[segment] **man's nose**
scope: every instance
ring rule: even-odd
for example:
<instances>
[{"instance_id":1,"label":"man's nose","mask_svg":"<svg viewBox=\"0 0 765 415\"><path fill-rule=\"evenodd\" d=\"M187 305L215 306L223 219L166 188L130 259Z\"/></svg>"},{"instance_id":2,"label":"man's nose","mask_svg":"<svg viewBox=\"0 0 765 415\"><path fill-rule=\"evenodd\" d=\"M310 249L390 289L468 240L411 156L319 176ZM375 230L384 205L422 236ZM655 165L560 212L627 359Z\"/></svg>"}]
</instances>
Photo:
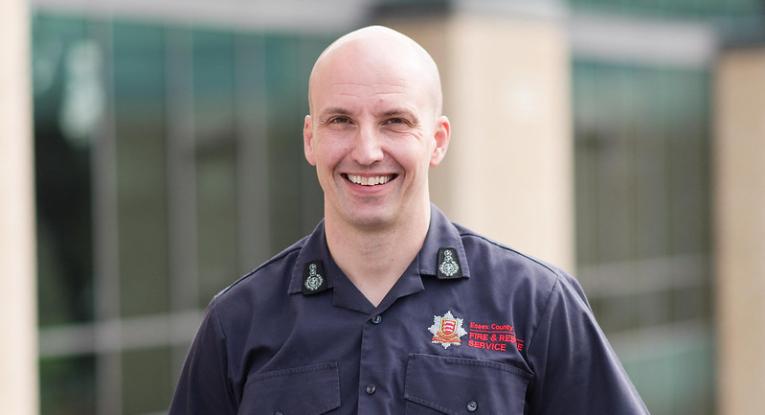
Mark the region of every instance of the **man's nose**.
<instances>
[{"instance_id":1,"label":"man's nose","mask_svg":"<svg viewBox=\"0 0 765 415\"><path fill-rule=\"evenodd\" d=\"M383 159L384 155L381 145L379 134L373 127L365 127L363 128L359 128L357 137L354 144L354 148L352 154L353 160L361 165L370 165Z\"/></svg>"}]
</instances>

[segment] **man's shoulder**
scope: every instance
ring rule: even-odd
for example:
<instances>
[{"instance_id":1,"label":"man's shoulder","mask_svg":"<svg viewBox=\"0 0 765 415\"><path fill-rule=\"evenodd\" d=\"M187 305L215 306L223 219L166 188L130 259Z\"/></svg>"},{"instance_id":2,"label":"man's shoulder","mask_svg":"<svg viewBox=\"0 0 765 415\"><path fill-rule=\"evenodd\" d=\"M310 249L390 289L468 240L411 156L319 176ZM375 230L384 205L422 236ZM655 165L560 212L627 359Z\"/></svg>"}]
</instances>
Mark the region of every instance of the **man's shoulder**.
<instances>
[{"instance_id":1,"label":"man's shoulder","mask_svg":"<svg viewBox=\"0 0 765 415\"><path fill-rule=\"evenodd\" d=\"M472 272L481 277L496 279L510 280L510 282L526 284L532 281L534 287L541 289L550 288L560 282L577 284L575 279L569 274L553 264L540 259L460 225L455 223L454 225L460 235Z\"/></svg>"},{"instance_id":2,"label":"man's shoulder","mask_svg":"<svg viewBox=\"0 0 765 415\"><path fill-rule=\"evenodd\" d=\"M455 224L463 243L469 263L471 274L471 280L475 279L481 289L504 294L504 298L509 299L513 307L518 307L517 315L532 316L536 319L563 297L571 304L575 304L578 310L589 310L589 305L582 287L575 277L560 268L545 261L493 240L485 236ZM526 336L531 337L530 333Z\"/></svg>"},{"instance_id":3,"label":"man's shoulder","mask_svg":"<svg viewBox=\"0 0 765 415\"><path fill-rule=\"evenodd\" d=\"M211 303L218 303L240 295L256 288L262 291L284 288L285 294L289 285L295 262L300 252L310 235L308 235L297 241L239 278L234 282L217 293L212 299Z\"/></svg>"}]
</instances>

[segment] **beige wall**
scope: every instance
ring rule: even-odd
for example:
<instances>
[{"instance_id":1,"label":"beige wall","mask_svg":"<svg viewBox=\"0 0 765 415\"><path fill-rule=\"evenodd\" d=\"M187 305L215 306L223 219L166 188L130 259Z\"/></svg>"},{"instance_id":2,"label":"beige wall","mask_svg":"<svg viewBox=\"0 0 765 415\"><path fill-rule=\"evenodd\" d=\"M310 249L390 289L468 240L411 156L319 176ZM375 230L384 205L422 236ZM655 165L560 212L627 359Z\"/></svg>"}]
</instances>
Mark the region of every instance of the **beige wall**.
<instances>
[{"instance_id":1,"label":"beige wall","mask_svg":"<svg viewBox=\"0 0 765 415\"><path fill-rule=\"evenodd\" d=\"M718 358L720 415L749 415L762 414L765 406L765 47L760 49L736 50L723 53L717 72L716 89L716 137L713 149L715 164L714 170L717 296L718 322Z\"/></svg>"},{"instance_id":2,"label":"beige wall","mask_svg":"<svg viewBox=\"0 0 765 415\"><path fill-rule=\"evenodd\" d=\"M2 0L0 4L0 100L0 271L0 291L3 295L0 305L0 331L2 338L0 342L0 413L19 415L38 413L37 383L36 292L33 190L32 145L30 108L29 53L27 1L21 0Z\"/></svg>"},{"instance_id":3,"label":"beige wall","mask_svg":"<svg viewBox=\"0 0 765 415\"><path fill-rule=\"evenodd\" d=\"M413 37L432 53L440 68L445 95L445 113L452 120L453 133L451 146L445 163L431 174L432 198L452 219L494 239L574 272L573 221L573 185L572 142L569 97L569 59L564 25L552 17L515 16L509 13L492 14L462 11L447 15L408 20L397 19L391 26Z\"/></svg>"}]
</instances>

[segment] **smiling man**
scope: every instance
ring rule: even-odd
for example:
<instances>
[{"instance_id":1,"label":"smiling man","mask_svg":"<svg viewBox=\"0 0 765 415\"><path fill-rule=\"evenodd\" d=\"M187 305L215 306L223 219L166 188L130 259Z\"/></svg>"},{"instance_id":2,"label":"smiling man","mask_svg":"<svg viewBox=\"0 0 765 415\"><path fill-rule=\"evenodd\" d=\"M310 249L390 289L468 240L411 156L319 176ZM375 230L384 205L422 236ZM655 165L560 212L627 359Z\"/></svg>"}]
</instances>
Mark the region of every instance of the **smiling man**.
<instances>
[{"instance_id":1,"label":"smiling man","mask_svg":"<svg viewBox=\"0 0 765 415\"><path fill-rule=\"evenodd\" d=\"M324 196L324 220L307 236L219 293L212 301L187 358L171 408L170 414L454 414L459 413L516 414L644 414L648 413L596 323L578 282L563 272L451 223L429 200L428 171L444 159L452 132L447 118L441 114L442 102L438 69L428 53L406 35L375 25L347 34L328 47L317 60L309 81L310 114L305 117L303 133L305 158L315 168Z\"/></svg>"},{"instance_id":2,"label":"smiling man","mask_svg":"<svg viewBox=\"0 0 765 415\"><path fill-rule=\"evenodd\" d=\"M413 260L422 246L429 226L430 206L428 187L428 168L440 163L446 152L450 135L449 121L441 112L441 91L437 67L425 50L410 39L388 29L372 27L349 34L329 47L317 60L309 80L309 103L311 114L304 118L304 144L306 159L315 166L324 195L326 240L333 258L343 272L373 305L377 306Z\"/></svg>"}]
</instances>

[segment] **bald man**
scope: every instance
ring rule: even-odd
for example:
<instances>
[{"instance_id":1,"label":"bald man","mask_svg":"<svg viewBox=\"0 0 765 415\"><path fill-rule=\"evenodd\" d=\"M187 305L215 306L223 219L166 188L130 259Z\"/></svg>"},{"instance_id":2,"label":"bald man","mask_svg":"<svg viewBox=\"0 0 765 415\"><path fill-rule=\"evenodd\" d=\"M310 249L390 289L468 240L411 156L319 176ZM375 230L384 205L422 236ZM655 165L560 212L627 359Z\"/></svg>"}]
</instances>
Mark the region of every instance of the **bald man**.
<instances>
[{"instance_id":1,"label":"bald man","mask_svg":"<svg viewBox=\"0 0 765 415\"><path fill-rule=\"evenodd\" d=\"M189 353L171 407L170 414L541 414L578 414L585 415L647 414L646 410L593 317L579 283L563 272L452 223L429 201L428 170L442 162L448 148L451 130L449 120L441 114L442 100L438 69L429 54L411 39L390 29L374 26L351 32L331 44L317 59L309 80L309 114L304 119L303 136L305 159L315 168L324 196L324 220L309 234L214 297Z\"/></svg>"}]
</instances>

